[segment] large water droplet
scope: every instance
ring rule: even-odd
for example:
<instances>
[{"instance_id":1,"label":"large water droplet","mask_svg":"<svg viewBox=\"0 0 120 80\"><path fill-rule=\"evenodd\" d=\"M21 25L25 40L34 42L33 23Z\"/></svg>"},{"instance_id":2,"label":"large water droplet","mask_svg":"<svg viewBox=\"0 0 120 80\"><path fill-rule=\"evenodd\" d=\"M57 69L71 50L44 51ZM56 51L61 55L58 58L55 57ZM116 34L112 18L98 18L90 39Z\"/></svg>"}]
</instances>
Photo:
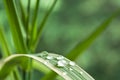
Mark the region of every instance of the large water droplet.
<instances>
[{"instance_id":1,"label":"large water droplet","mask_svg":"<svg viewBox=\"0 0 120 80\"><path fill-rule=\"evenodd\" d=\"M59 60L57 63L58 68L59 67L63 67L67 65L67 62L64 60Z\"/></svg>"},{"instance_id":2,"label":"large water droplet","mask_svg":"<svg viewBox=\"0 0 120 80\"><path fill-rule=\"evenodd\" d=\"M69 63L70 66L75 66L75 62L71 61Z\"/></svg>"}]
</instances>

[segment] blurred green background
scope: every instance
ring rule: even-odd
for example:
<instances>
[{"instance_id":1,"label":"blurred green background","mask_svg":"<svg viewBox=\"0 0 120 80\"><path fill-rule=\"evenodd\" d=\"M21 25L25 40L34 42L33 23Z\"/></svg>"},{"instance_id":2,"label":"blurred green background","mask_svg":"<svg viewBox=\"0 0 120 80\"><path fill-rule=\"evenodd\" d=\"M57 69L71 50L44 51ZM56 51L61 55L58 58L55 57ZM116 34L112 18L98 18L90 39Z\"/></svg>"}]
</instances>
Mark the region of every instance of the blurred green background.
<instances>
[{"instance_id":1,"label":"blurred green background","mask_svg":"<svg viewBox=\"0 0 120 80\"><path fill-rule=\"evenodd\" d=\"M103 21L109 17L112 13L120 8L120 0L58 0L58 2L49 19L43 32L42 37L38 45L36 52L46 51L60 54L64 55L70 51L79 41L82 41L90 35ZM80 55L76 62L77 63L91 75L97 80L120 80L120 54L120 17L117 17L109 26L94 42L88 49L84 51L82 55ZM6 34L10 45L12 48L12 43L11 41L7 18L6 15L3 5L2 0L0 2L0 24L1 24L5 25L6 29ZM48 6L52 2L49 0L42 0L42 1L39 12L39 23L38 21L39 24ZM32 7L30 8L34 7L34 1L36 1L37 0L32 0ZM24 0L24 7L28 3Z\"/></svg>"}]
</instances>

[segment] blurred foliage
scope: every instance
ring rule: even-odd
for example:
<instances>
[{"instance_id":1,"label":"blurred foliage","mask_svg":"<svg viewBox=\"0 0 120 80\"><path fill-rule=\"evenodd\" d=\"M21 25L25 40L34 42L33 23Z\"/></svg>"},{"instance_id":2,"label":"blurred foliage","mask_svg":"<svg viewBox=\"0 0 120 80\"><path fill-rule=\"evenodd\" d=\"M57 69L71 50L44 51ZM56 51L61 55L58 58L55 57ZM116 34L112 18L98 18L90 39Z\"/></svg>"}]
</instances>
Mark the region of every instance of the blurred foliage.
<instances>
[{"instance_id":1,"label":"blurred foliage","mask_svg":"<svg viewBox=\"0 0 120 80\"><path fill-rule=\"evenodd\" d=\"M84 40L90 33L94 31L99 24L107 18L116 10L120 8L120 0L59 0L57 4L58 7L53 11L46 25L46 27L43 32L43 34L36 52L40 52L44 50L49 51L47 52L62 53L63 56L64 55L68 52L80 41ZM120 53L119 55L120 49L120 21L119 23L120 17L119 17L111 23L110 27L108 27L104 33L98 38L95 41L76 61L80 65L97 80L120 80L120 67L119 69L120 63L120 57L119 59ZM6 16L1 0L0 3L0 22L4 24L6 26L8 26L8 24L5 14ZM45 14L43 13L47 10L47 6L44 5L47 3L43 2L42 6L39 11L39 14ZM8 37L10 36L8 27L7 29L6 27L6 34ZM38 15L40 18L41 21L43 15ZM12 45L11 41L8 41L11 47L12 47Z\"/></svg>"}]
</instances>

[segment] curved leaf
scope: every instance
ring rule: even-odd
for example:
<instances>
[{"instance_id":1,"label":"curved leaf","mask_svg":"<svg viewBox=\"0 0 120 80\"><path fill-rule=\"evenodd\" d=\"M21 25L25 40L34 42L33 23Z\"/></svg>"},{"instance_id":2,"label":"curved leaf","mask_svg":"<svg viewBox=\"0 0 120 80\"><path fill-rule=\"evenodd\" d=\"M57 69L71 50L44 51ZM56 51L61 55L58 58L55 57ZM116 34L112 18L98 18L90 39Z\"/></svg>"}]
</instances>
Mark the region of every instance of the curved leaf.
<instances>
[{"instance_id":1,"label":"curved leaf","mask_svg":"<svg viewBox=\"0 0 120 80\"><path fill-rule=\"evenodd\" d=\"M0 79L2 79L3 80L10 72L13 68L13 67L17 65L21 65L24 69L25 68L27 67L25 66L27 61L25 60L28 59L32 59L38 61L38 62L43 64L55 72L66 80L94 80L91 76L82 69L77 65L75 63L60 55L51 53L43 52L41 53L36 55L24 54L18 54L12 55L4 60L2 62L0 65Z\"/></svg>"}]
</instances>

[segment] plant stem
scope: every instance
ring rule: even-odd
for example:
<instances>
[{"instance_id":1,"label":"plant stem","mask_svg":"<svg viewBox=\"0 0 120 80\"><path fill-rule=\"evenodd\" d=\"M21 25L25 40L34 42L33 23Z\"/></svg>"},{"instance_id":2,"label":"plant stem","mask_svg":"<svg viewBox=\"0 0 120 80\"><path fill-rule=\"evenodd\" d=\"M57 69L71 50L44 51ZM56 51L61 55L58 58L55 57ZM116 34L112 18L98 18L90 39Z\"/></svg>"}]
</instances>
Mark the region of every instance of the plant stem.
<instances>
[{"instance_id":1,"label":"plant stem","mask_svg":"<svg viewBox=\"0 0 120 80\"><path fill-rule=\"evenodd\" d=\"M17 69L16 68L13 72L13 73L15 80L22 80L19 74Z\"/></svg>"},{"instance_id":2,"label":"plant stem","mask_svg":"<svg viewBox=\"0 0 120 80\"><path fill-rule=\"evenodd\" d=\"M27 47L30 47L29 46L29 35L30 37L29 32L30 28L29 24L30 18L30 4L31 0L28 0L28 4L27 11L27 21L26 21L27 33L26 31L27 36L26 39L27 37L26 41L27 39L26 44L27 42ZM28 49L29 49L30 48L28 48Z\"/></svg>"}]
</instances>

